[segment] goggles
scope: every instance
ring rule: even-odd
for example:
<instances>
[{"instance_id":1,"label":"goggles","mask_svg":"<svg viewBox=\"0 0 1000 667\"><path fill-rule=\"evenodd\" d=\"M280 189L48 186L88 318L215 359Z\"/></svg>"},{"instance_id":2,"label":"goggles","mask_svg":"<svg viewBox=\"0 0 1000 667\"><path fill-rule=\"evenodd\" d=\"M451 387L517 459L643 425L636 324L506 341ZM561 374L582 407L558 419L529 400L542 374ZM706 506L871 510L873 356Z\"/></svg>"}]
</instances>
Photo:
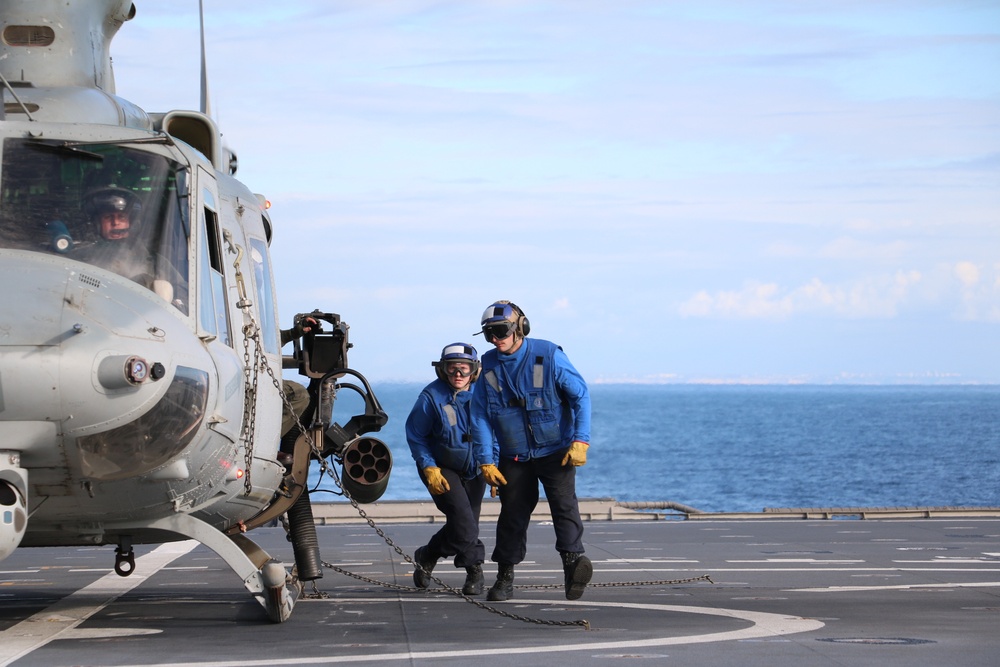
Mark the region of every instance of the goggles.
<instances>
[{"instance_id":1,"label":"goggles","mask_svg":"<svg viewBox=\"0 0 1000 667\"><path fill-rule=\"evenodd\" d=\"M516 324L509 321L497 323L484 326L482 330L487 341L498 340L504 339L512 335L516 329Z\"/></svg>"},{"instance_id":2,"label":"goggles","mask_svg":"<svg viewBox=\"0 0 1000 667\"><path fill-rule=\"evenodd\" d=\"M468 364L463 362L459 363L452 362L445 365L444 373L448 376L469 377L473 374L473 368Z\"/></svg>"}]
</instances>

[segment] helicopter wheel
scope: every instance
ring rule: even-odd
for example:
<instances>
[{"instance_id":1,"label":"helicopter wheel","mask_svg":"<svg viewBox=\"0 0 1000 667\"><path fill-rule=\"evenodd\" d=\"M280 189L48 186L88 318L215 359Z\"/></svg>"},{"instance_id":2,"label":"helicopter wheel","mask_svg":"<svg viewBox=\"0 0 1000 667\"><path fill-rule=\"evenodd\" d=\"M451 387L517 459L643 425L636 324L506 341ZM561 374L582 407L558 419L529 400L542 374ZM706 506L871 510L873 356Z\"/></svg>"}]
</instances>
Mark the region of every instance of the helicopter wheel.
<instances>
[{"instance_id":1,"label":"helicopter wheel","mask_svg":"<svg viewBox=\"0 0 1000 667\"><path fill-rule=\"evenodd\" d=\"M130 545L124 546L120 546L116 548L115 572L120 576L125 577L133 573L135 569L135 555L134 551Z\"/></svg>"}]
</instances>

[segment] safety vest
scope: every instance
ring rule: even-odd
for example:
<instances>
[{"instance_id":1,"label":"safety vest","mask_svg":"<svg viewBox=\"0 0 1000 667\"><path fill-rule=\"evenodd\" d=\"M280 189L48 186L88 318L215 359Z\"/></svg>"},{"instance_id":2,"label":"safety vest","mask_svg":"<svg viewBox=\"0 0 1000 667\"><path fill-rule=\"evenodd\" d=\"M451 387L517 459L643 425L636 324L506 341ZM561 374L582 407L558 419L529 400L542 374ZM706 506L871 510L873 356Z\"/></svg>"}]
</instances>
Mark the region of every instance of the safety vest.
<instances>
[{"instance_id":1,"label":"safety vest","mask_svg":"<svg viewBox=\"0 0 1000 667\"><path fill-rule=\"evenodd\" d=\"M471 391L454 392L448 384L439 380L430 384L423 390L437 410L438 418L434 420L433 445L433 457L438 465L461 473L464 478L474 477L477 473L471 446L470 423L470 409Z\"/></svg>"},{"instance_id":2,"label":"safety vest","mask_svg":"<svg viewBox=\"0 0 1000 667\"><path fill-rule=\"evenodd\" d=\"M515 363L500 363L498 351L490 350L482 356L482 381L487 385L488 419L500 446L500 455L505 458L524 459L542 457L563 449L571 436L573 425L571 407L561 399L555 383L555 353L560 347L548 341L526 338Z\"/></svg>"}]
</instances>

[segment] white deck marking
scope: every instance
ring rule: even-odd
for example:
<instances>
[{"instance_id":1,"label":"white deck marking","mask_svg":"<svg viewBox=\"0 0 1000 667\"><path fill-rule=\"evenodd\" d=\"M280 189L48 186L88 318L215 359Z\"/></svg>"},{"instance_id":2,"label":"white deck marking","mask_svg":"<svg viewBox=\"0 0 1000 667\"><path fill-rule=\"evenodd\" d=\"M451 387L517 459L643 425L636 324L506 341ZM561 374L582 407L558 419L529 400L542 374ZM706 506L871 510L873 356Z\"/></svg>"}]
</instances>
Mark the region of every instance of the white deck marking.
<instances>
[{"instance_id":1,"label":"white deck marking","mask_svg":"<svg viewBox=\"0 0 1000 667\"><path fill-rule=\"evenodd\" d=\"M1000 587L1000 582L971 582L967 583L945 583L897 585L851 586L836 586L813 588L783 589L784 591L793 592L846 592L892 590L926 589L968 588L987 587Z\"/></svg>"},{"instance_id":2,"label":"white deck marking","mask_svg":"<svg viewBox=\"0 0 1000 667\"><path fill-rule=\"evenodd\" d=\"M328 664L452 658L482 658L487 660L501 650L504 655L616 650L779 637L791 634L813 631L825 626L821 621L779 614L739 610L676 605L579 601L559 601L559 606L573 606L635 609L654 612L700 614L738 619L750 622L750 627L738 630L678 637L668 637L640 640L605 642L585 642L586 631L581 629L572 639L562 643L515 648L508 646L485 646L475 649L439 651L416 651L393 653L372 653L348 655L331 655L308 658L300 656L284 659L232 660L174 663L146 663L147 667L263 667L289 665L324 665ZM453 599L393 599L390 604L414 602L418 604L439 603L457 604ZM387 603L386 598L362 598L349 600L332 600L334 604L350 604L374 602ZM551 600L518 600L517 605L554 605Z\"/></svg>"},{"instance_id":3,"label":"white deck marking","mask_svg":"<svg viewBox=\"0 0 1000 667\"><path fill-rule=\"evenodd\" d=\"M79 637L73 630L80 624L122 595L138 586L165 566L194 549L199 543L194 540L162 544L149 553L136 559L135 572L127 577L121 577L113 572L109 573L85 587L78 590L47 608L0 633L0 667L5 666L53 640L70 636Z\"/></svg>"}]
</instances>

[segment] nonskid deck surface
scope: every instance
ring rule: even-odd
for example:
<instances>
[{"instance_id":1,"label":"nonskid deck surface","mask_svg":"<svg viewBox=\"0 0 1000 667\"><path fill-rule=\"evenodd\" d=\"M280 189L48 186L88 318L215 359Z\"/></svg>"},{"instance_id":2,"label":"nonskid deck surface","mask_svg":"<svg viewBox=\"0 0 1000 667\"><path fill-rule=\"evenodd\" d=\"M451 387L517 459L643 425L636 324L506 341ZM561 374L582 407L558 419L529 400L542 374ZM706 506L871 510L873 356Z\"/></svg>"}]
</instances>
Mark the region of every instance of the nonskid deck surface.
<instances>
[{"instance_id":1,"label":"nonskid deck surface","mask_svg":"<svg viewBox=\"0 0 1000 667\"><path fill-rule=\"evenodd\" d=\"M906 520L811 520L587 521L585 540L595 577L580 601L566 601L551 524L532 523L527 560L515 569L515 599L488 605L508 615L493 613L436 587L427 593L412 588L412 567L367 525L320 526L318 532L324 562L365 577L359 580L327 567L315 587L309 583L289 622L271 625L229 568L208 549L190 541L137 549L137 572L126 579L113 574L113 547L21 549L0 565L0 665L254 665L397 664L584 665L635 664L708 665L992 665L1000 647L1000 520L951 518ZM408 555L427 540L438 524L381 525L386 535ZM292 549L280 527L250 533L272 555L291 563ZM433 573L445 584L460 588L465 572L442 560ZM483 520L483 537L489 555L494 540L493 521ZM488 586L495 575L495 564L485 564Z\"/></svg>"}]
</instances>

